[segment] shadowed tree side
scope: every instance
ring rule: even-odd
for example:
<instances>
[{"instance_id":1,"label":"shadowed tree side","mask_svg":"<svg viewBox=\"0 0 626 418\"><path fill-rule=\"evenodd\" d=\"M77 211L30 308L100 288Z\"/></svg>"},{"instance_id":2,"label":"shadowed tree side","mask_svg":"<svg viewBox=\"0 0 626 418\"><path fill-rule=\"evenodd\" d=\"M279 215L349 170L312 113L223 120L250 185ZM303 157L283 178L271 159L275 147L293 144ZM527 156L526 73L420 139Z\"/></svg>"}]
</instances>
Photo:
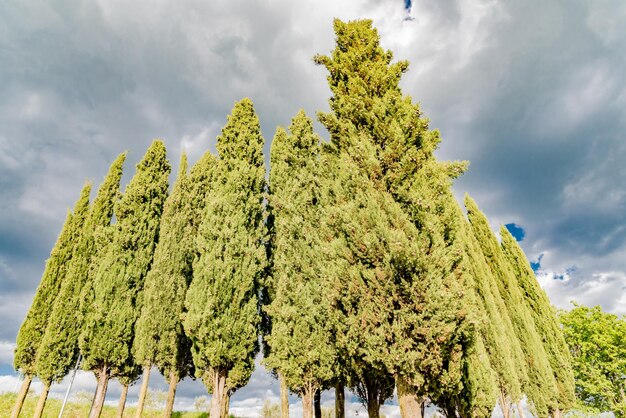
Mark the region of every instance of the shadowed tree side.
<instances>
[{"instance_id":1,"label":"shadowed tree side","mask_svg":"<svg viewBox=\"0 0 626 418\"><path fill-rule=\"evenodd\" d=\"M575 384L571 357L563 335L563 331L560 325L554 308L551 304L547 295L539 284L527 258L518 243L503 225L500 230L502 249L511 266L534 321L535 326L542 339L555 379L558 392L557 404L550 412L555 418L574 406L575 399Z\"/></svg>"},{"instance_id":2,"label":"shadowed tree side","mask_svg":"<svg viewBox=\"0 0 626 418\"><path fill-rule=\"evenodd\" d=\"M192 274L194 236L190 233L191 207L188 203L189 193L189 181L187 171L187 158L183 152L180 163L179 172L171 194L166 201L161 219L159 238L151 268L146 278L142 295L142 310L135 329L134 351L135 361L144 368L144 378L147 382L151 365L157 366L170 385L169 392L172 396L167 399L165 416L171 416L176 386L181 379L187 376L191 368L190 342L184 333L180 317L183 311L185 296ZM144 405L140 403L137 407L137 415L141 414Z\"/></svg>"},{"instance_id":3,"label":"shadowed tree side","mask_svg":"<svg viewBox=\"0 0 626 418\"><path fill-rule=\"evenodd\" d=\"M186 312L183 323L186 332L192 340L192 353L197 376L202 377L212 395L210 417L217 418L227 416L230 396L239 388L247 383L254 368L254 358L259 349L258 340L259 315L257 290L266 270L266 235L263 204L265 189L265 171L262 152L263 142L259 122L250 99L245 99L236 104L217 141L219 157L212 185L208 194L196 243L199 256L193 264L193 278L185 302Z\"/></svg>"},{"instance_id":4,"label":"shadowed tree side","mask_svg":"<svg viewBox=\"0 0 626 418\"><path fill-rule=\"evenodd\" d=\"M98 389L90 417L100 417L109 377L119 374L128 377L127 371L134 368L131 350L134 336L134 325L139 314L138 307L138 298L142 289L145 277L150 267L158 237L158 230L164 203L167 196L170 166L166 158L166 150L162 141L156 139L149 148L124 192L122 199L116 203L114 210L116 222L107 235L111 241L102 252L94 278L92 289L92 301L85 315L85 323L79 344L84 357L84 369L93 371L98 379Z\"/></svg>"},{"instance_id":5,"label":"shadowed tree side","mask_svg":"<svg viewBox=\"0 0 626 418\"><path fill-rule=\"evenodd\" d=\"M522 390L526 395L530 404L540 418L547 417L556 406L557 390L555 379L542 342L542 336L539 335L516 278L485 216L471 198L466 195L465 200L465 205L468 211L468 216L472 230L490 268L496 279L497 286L504 301L516 334L520 342L527 368L528 379ZM504 410L506 410L506 405L502 405Z\"/></svg>"},{"instance_id":6,"label":"shadowed tree side","mask_svg":"<svg viewBox=\"0 0 626 418\"><path fill-rule=\"evenodd\" d=\"M272 142L270 162L270 191L268 207L273 218L273 297L270 305L266 307L272 325L270 334L264 337L270 349L263 363L279 374L291 391L300 395L303 403L303 417L312 418L313 396L333 379L336 359L331 330L326 321L329 315L328 306L325 302L320 251L321 194L320 187L320 138L313 133L312 121L301 110L293 119L288 133L282 128L278 129Z\"/></svg>"}]
</instances>

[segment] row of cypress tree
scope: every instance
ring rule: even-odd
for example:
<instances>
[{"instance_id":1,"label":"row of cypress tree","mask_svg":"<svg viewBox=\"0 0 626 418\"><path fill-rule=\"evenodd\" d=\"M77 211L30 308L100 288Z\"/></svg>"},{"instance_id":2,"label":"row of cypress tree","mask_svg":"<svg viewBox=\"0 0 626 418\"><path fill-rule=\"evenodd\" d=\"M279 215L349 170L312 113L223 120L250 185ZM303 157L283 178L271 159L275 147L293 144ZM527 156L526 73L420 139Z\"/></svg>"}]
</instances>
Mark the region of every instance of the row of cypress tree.
<instances>
[{"instance_id":1,"label":"row of cypress tree","mask_svg":"<svg viewBox=\"0 0 626 418\"><path fill-rule=\"evenodd\" d=\"M556 417L573 405L574 384L569 355L554 311L515 239L502 227L499 241L473 200L466 196L467 218L451 193L452 181L466 170L466 162L440 162L433 155L441 139L415 103L401 92L399 82L409 63L392 61L392 53L382 49L371 21L335 22L336 46L331 55L314 58L329 71L330 112L317 115L330 134L328 143L313 132L313 121L300 111L288 129L278 128L271 145L269 183L265 178L262 131L250 99L237 103L217 140L217 156L207 152L189 171L184 154L175 184L168 197L169 166L163 142L153 142L123 194L119 191L124 153L112 165L92 204L89 200L91 184L85 186L54 247L32 305L17 338L15 366L26 378L13 414L16 418L33 375L45 383L36 414L41 415L50 384L63 378L81 355L83 368L94 372L99 381L91 417L99 417L110 377L119 379L125 388L117 414L122 415L128 385L144 375L138 410L139 417L153 365L171 382L165 416L171 416L177 382L188 375L201 378L212 395L210 417L227 417L230 396L249 381L262 334L263 362L280 379L283 417L288 417L287 390L302 397L304 417L312 417L322 390L336 388L336 417L343 417L344 387L349 387L364 403L370 417L379 417L380 406L397 391L402 417L422 417L425 402L435 403L447 417L489 417L498 401L506 418L525 396L537 417Z\"/></svg>"}]
</instances>

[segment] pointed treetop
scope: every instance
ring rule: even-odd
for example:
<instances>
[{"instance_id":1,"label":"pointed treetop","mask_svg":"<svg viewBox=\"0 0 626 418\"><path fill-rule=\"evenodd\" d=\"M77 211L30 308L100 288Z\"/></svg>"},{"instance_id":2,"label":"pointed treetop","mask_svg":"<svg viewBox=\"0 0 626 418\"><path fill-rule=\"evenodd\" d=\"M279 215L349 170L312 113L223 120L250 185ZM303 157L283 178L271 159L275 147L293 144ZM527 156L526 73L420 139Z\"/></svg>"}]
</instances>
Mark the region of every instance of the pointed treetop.
<instances>
[{"instance_id":1,"label":"pointed treetop","mask_svg":"<svg viewBox=\"0 0 626 418\"><path fill-rule=\"evenodd\" d=\"M313 123L303 110L300 110L292 120L289 129L290 133L289 135L283 127L278 127L271 147L270 158L271 164L283 162L275 160L274 156L279 156L280 161L286 157L282 154L288 154L287 160L291 165L296 164L303 165L310 161L312 154L317 156L318 150L314 147L318 147L321 141L319 136L314 133L313 128Z\"/></svg>"},{"instance_id":2,"label":"pointed treetop","mask_svg":"<svg viewBox=\"0 0 626 418\"><path fill-rule=\"evenodd\" d=\"M185 151L183 150L181 154L180 162L179 164L178 177L185 176L187 175L188 167L188 159Z\"/></svg>"},{"instance_id":3,"label":"pointed treetop","mask_svg":"<svg viewBox=\"0 0 626 418\"><path fill-rule=\"evenodd\" d=\"M217 149L220 159L230 165L239 160L245 158L247 162L255 166L262 166L263 158L262 148L264 143L261 133L260 123L254 109L252 101L248 98L245 98L236 103L230 115L228 116L226 125L222 128L222 133L217 139Z\"/></svg>"},{"instance_id":4,"label":"pointed treetop","mask_svg":"<svg viewBox=\"0 0 626 418\"><path fill-rule=\"evenodd\" d=\"M73 212L73 216L79 224L82 229L82 224L89 213L89 199L92 187L92 181L87 181L82 188L81 193L79 198L75 204ZM80 231L78 230L74 233L77 237L80 235Z\"/></svg>"},{"instance_id":5,"label":"pointed treetop","mask_svg":"<svg viewBox=\"0 0 626 418\"><path fill-rule=\"evenodd\" d=\"M399 91L398 83L402 74L408 67L408 61L400 61L391 65L393 55L391 51L383 49L380 45L380 40L377 30L372 27L372 19L344 22L334 19L334 29L336 36L336 47L331 56L317 55L313 58L316 64L325 66L330 72L328 79L331 89L336 96L350 95L355 102L365 96L385 94L390 87Z\"/></svg>"},{"instance_id":6,"label":"pointed treetop","mask_svg":"<svg viewBox=\"0 0 626 418\"><path fill-rule=\"evenodd\" d=\"M123 166L128 152L123 152L116 158L110 166L109 170L98 190L97 195L93 203L91 213L91 221L94 226L105 226L109 225L113 214L113 204L120 194L119 187L123 171Z\"/></svg>"}]
</instances>

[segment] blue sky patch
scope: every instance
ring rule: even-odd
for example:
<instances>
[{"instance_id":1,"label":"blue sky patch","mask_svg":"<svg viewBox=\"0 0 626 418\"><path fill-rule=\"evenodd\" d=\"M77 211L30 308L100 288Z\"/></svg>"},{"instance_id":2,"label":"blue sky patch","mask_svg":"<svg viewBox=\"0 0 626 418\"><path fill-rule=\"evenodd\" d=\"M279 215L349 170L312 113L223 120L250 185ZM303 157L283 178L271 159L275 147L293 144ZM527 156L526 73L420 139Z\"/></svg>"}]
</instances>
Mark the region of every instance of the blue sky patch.
<instances>
[{"instance_id":1,"label":"blue sky patch","mask_svg":"<svg viewBox=\"0 0 626 418\"><path fill-rule=\"evenodd\" d=\"M525 230L520 226L514 223L510 223L505 225L507 229L518 242L523 240L525 236Z\"/></svg>"},{"instance_id":2,"label":"blue sky patch","mask_svg":"<svg viewBox=\"0 0 626 418\"><path fill-rule=\"evenodd\" d=\"M541 267L541 262L545 254L541 253L538 258L536 262L532 261L530 261L530 264L532 269L536 274Z\"/></svg>"}]
</instances>

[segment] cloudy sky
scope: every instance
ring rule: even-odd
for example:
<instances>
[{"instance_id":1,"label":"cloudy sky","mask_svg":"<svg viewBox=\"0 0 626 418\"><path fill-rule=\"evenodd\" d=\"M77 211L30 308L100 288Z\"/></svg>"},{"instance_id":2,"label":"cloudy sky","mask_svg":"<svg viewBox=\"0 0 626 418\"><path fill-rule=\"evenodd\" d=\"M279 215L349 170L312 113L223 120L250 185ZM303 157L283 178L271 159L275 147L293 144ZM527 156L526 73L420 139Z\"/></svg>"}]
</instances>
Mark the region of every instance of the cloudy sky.
<instances>
[{"instance_id":1,"label":"cloudy sky","mask_svg":"<svg viewBox=\"0 0 626 418\"><path fill-rule=\"evenodd\" d=\"M403 0L350 0L342 1L232 0L164 1L64 1L8 0L0 4L0 390L13 390L18 382L11 365L14 342L68 208L73 205L86 178L99 183L116 154L128 149L127 173L138 160L154 137L164 138L175 170L182 150L186 150L192 163L207 149L214 149L215 138L234 102L246 96L254 100L268 147L276 125L285 125L301 107L310 115L329 108L325 69L315 66L310 57L333 49L332 19L372 18L380 31L383 46L394 51L396 59L409 59L412 65L402 81L403 90L417 101L443 137L439 158L471 160L470 170L454 186L458 198L469 192L497 228L499 224L517 224L522 246L537 270L538 277L556 307L567 308L571 300L626 314L626 102L626 3L619 0L579 0L510 2L502 0L415 1L411 21L404 21ZM234 397L232 406L251 417L264 398L275 399L278 391L270 376L260 368L249 386ZM176 407L192 407L194 398L205 393L200 382L183 382ZM85 373L78 378L78 390L92 391L95 381ZM161 378L154 377L154 389L166 387ZM112 385L109 399L114 403L117 387Z\"/></svg>"}]
</instances>

